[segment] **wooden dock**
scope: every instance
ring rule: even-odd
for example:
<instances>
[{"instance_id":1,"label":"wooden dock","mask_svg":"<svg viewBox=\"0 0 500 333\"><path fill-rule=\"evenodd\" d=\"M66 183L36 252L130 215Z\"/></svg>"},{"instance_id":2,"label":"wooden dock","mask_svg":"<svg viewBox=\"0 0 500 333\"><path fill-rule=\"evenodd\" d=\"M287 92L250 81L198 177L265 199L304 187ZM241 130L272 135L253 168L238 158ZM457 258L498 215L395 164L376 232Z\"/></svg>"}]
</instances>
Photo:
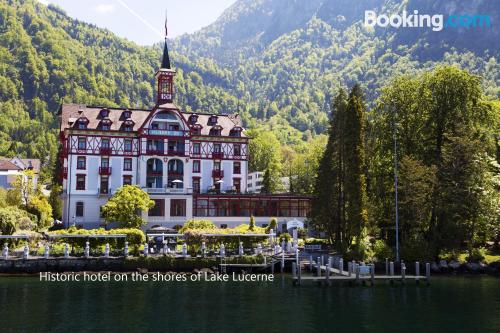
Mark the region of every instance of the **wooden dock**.
<instances>
[{"instance_id":1,"label":"wooden dock","mask_svg":"<svg viewBox=\"0 0 500 333\"><path fill-rule=\"evenodd\" d=\"M338 268L334 268L334 263L331 258L328 258L328 263L324 266L322 257L318 257L317 261L313 261L311 255L308 260L302 259L292 263L293 285L299 285L303 282L312 282L320 284L324 283L328 285L334 282L346 282L357 285L369 283L372 287L376 281L386 281L390 283L399 282L403 284L409 281L414 281L418 284L422 281L429 285L430 283L430 263L425 263L425 276L420 275L420 262L415 262L415 275L406 275L406 264L401 262L400 274L395 274L394 267L394 263L386 260L386 274L375 275L375 267L373 264L367 265L348 261L347 270L344 270L344 264L342 258L336 262ZM309 269L309 274L305 273Z\"/></svg>"}]
</instances>

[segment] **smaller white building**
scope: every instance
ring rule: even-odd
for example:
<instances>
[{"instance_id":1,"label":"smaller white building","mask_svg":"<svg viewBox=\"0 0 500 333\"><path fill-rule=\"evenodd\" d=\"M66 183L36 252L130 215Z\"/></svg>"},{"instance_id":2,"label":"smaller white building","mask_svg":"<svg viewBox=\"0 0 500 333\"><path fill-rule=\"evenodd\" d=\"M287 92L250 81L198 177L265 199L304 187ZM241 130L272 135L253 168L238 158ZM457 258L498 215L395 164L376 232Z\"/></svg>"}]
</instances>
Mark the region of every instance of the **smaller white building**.
<instances>
[{"instance_id":1,"label":"smaller white building","mask_svg":"<svg viewBox=\"0 0 500 333\"><path fill-rule=\"evenodd\" d=\"M254 172L248 173L247 184L247 191L250 193L260 193L263 185L264 172L260 171L256 171ZM281 185L281 190L277 192L280 193L288 193L290 188L290 178L288 177L280 177Z\"/></svg>"},{"instance_id":2,"label":"smaller white building","mask_svg":"<svg viewBox=\"0 0 500 333\"><path fill-rule=\"evenodd\" d=\"M36 189L38 179L38 175L40 170L40 160L36 159L22 159L17 157L11 158L6 158L0 157L0 187L7 189L12 188L13 184L19 175L22 175L23 170L32 170L34 173L33 181L33 185Z\"/></svg>"}]
</instances>

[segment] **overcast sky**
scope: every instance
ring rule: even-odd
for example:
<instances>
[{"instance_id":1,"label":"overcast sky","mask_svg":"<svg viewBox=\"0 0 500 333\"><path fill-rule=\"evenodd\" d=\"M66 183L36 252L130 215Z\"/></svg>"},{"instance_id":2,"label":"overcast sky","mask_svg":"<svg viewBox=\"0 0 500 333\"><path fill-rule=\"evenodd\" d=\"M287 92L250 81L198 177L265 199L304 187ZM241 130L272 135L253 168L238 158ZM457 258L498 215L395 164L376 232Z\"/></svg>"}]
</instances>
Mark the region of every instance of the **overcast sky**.
<instances>
[{"instance_id":1,"label":"overcast sky","mask_svg":"<svg viewBox=\"0 0 500 333\"><path fill-rule=\"evenodd\" d=\"M107 28L117 34L142 45L148 45L163 40L165 10L168 9L168 27L169 39L185 33L193 32L214 22L224 10L230 6L236 0L87 0L83 1L77 0L38 0L44 4L52 3L57 5L65 10L69 16L74 17L86 22L95 24L100 27Z\"/></svg>"}]
</instances>

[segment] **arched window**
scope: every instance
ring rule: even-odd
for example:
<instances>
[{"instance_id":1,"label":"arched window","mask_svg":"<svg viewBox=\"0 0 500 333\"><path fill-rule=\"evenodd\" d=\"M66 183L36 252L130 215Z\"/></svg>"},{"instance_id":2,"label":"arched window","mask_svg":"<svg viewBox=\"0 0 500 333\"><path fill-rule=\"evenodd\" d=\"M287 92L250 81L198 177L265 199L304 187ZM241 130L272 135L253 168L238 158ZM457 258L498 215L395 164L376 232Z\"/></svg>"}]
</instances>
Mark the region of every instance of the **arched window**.
<instances>
[{"instance_id":1,"label":"arched window","mask_svg":"<svg viewBox=\"0 0 500 333\"><path fill-rule=\"evenodd\" d=\"M220 136L222 132L222 127L218 125L214 126L210 129L209 134L209 135L216 136Z\"/></svg>"}]
</instances>

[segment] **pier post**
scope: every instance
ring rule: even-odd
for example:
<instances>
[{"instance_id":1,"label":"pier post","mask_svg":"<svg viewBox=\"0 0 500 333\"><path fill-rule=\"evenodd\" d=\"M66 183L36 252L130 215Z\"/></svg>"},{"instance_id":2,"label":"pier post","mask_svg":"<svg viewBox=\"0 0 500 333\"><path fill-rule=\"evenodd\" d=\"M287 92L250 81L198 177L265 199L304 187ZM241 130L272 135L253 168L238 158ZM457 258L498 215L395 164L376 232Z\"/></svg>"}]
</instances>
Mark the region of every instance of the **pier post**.
<instances>
[{"instance_id":1,"label":"pier post","mask_svg":"<svg viewBox=\"0 0 500 333\"><path fill-rule=\"evenodd\" d=\"M107 258L109 257L110 248L109 243L106 243L105 248L105 250L104 257Z\"/></svg>"},{"instance_id":2,"label":"pier post","mask_svg":"<svg viewBox=\"0 0 500 333\"><path fill-rule=\"evenodd\" d=\"M146 258L147 257L149 253L149 247L147 243L144 244L144 249L143 254Z\"/></svg>"},{"instance_id":3,"label":"pier post","mask_svg":"<svg viewBox=\"0 0 500 333\"><path fill-rule=\"evenodd\" d=\"M360 280L360 268L359 264L354 264L356 277L356 284L359 284Z\"/></svg>"},{"instance_id":4,"label":"pier post","mask_svg":"<svg viewBox=\"0 0 500 333\"><path fill-rule=\"evenodd\" d=\"M23 255L23 259L29 259L29 249L28 245L25 245L24 248Z\"/></svg>"},{"instance_id":5,"label":"pier post","mask_svg":"<svg viewBox=\"0 0 500 333\"><path fill-rule=\"evenodd\" d=\"M321 258L321 266L324 266L324 256L322 253Z\"/></svg>"},{"instance_id":6,"label":"pier post","mask_svg":"<svg viewBox=\"0 0 500 333\"><path fill-rule=\"evenodd\" d=\"M9 256L9 249L7 244L4 245L4 246L2 255L5 260L7 260Z\"/></svg>"},{"instance_id":7,"label":"pier post","mask_svg":"<svg viewBox=\"0 0 500 333\"><path fill-rule=\"evenodd\" d=\"M313 258L311 254L309 257L309 270L312 274L313 270Z\"/></svg>"},{"instance_id":8,"label":"pier post","mask_svg":"<svg viewBox=\"0 0 500 333\"><path fill-rule=\"evenodd\" d=\"M387 257L385 260L385 274L388 275L389 275L389 262Z\"/></svg>"},{"instance_id":9,"label":"pier post","mask_svg":"<svg viewBox=\"0 0 500 333\"><path fill-rule=\"evenodd\" d=\"M406 267L404 262L402 262L401 265L401 269L402 283L405 284L406 272Z\"/></svg>"},{"instance_id":10,"label":"pier post","mask_svg":"<svg viewBox=\"0 0 500 333\"><path fill-rule=\"evenodd\" d=\"M69 258L69 245L66 243L64 247L64 258L67 258L65 259Z\"/></svg>"},{"instance_id":11,"label":"pier post","mask_svg":"<svg viewBox=\"0 0 500 333\"><path fill-rule=\"evenodd\" d=\"M89 243L90 242L86 241L84 251L84 256L85 258L89 258L90 254L90 248Z\"/></svg>"},{"instance_id":12,"label":"pier post","mask_svg":"<svg viewBox=\"0 0 500 333\"><path fill-rule=\"evenodd\" d=\"M338 262L338 267L340 275L343 275L343 260L341 257Z\"/></svg>"},{"instance_id":13,"label":"pier post","mask_svg":"<svg viewBox=\"0 0 500 333\"><path fill-rule=\"evenodd\" d=\"M426 263L426 282L428 286L430 283L430 263Z\"/></svg>"},{"instance_id":14,"label":"pier post","mask_svg":"<svg viewBox=\"0 0 500 333\"><path fill-rule=\"evenodd\" d=\"M48 244L45 244L44 258L47 259L49 259L50 252L50 248Z\"/></svg>"},{"instance_id":15,"label":"pier post","mask_svg":"<svg viewBox=\"0 0 500 333\"><path fill-rule=\"evenodd\" d=\"M274 259L271 258L271 274L274 274L274 269L275 269L274 265L275 265ZM293 268L292 269L293 271Z\"/></svg>"},{"instance_id":16,"label":"pier post","mask_svg":"<svg viewBox=\"0 0 500 333\"><path fill-rule=\"evenodd\" d=\"M285 257L283 252L282 251L281 258L281 271L282 275L284 273L285 261Z\"/></svg>"},{"instance_id":17,"label":"pier post","mask_svg":"<svg viewBox=\"0 0 500 333\"><path fill-rule=\"evenodd\" d=\"M294 279L294 281L297 277L296 263L294 262L292 262L292 275Z\"/></svg>"},{"instance_id":18,"label":"pier post","mask_svg":"<svg viewBox=\"0 0 500 333\"><path fill-rule=\"evenodd\" d=\"M419 261L415 262L415 280L417 284L419 284L420 268L419 262L417 262Z\"/></svg>"},{"instance_id":19,"label":"pier post","mask_svg":"<svg viewBox=\"0 0 500 333\"><path fill-rule=\"evenodd\" d=\"M321 277L321 260L319 256L317 259L317 276L320 277Z\"/></svg>"},{"instance_id":20,"label":"pier post","mask_svg":"<svg viewBox=\"0 0 500 333\"><path fill-rule=\"evenodd\" d=\"M393 277L394 275L394 262L391 261L389 264L389 266L390 276ZM393 282L393 281L391 278L390 281L391 285Z\"/></svg>"},{"instance_id":21,"label":"pier post","mask_svg":"<svg viewBox=\"0 0 500 333\"><path fill-rule=\"evenodd\" d=\"M375 263L371 264L370 270L371 278L371 286L374 286L375 276L375 264L373 264Z\"/></svg>"},{"instance_id":22,"label":"pier post","mask_svg":"<svg viewBox=\"0 0 500 333\"><path fill-rule=\"evenodd\" d=\"M330 272L331 262L330 258L329 257L326 267L326 284L329 285Z\"/></svg>"},{"instance_id":23,"label":"pier post","mask_svg":"<svg viewBox=\"0 0 500 333\"><path fill-rule=\"evenodd\" d=\"M124 257L128 257L129 252L128 243L129 242L125 241L124 250Z\"/></svg>"},{"instance_id":24,"label":"pier post","mask_svg":"<svg viewBox=\"0 0 500 333\"><path fill-rule=\"evenodd\" d=\"M349 262L348 260L348 276L351 277L352 273L352 262Z\"/></svg>"}]
</instances>

